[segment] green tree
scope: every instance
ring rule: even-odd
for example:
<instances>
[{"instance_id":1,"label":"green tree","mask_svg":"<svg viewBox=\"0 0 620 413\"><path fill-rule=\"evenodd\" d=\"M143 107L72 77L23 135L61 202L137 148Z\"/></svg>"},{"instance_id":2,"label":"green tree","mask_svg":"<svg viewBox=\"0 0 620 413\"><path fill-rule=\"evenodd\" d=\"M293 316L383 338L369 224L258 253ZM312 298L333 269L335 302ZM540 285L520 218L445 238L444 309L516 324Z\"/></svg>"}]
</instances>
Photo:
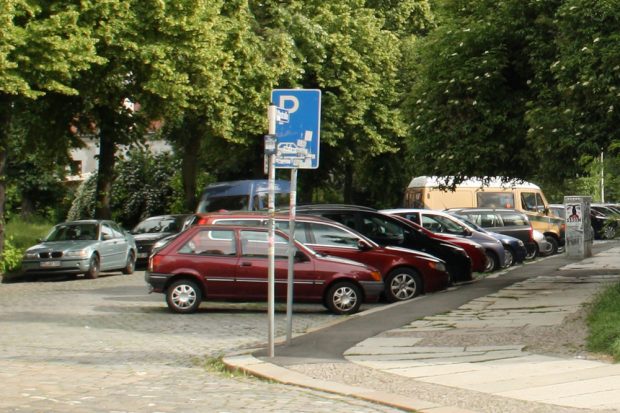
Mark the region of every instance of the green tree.
<instances>
[{"instance_id":1,"label":"green tree","mask_svg":"<svg viewBox=\"0 0 620 413\"><path fill-rule=\"evenodd\" d=\"M620 33L615 29L620 23L620 3L616 1L588 0L566 0L558 7L554 22L556 26L554 41L557 51L552 61L547 61L548 67L538 72L546 74L545 84L539 97L528 114L528 141L540 143L536 147L542 158L550 160L549 166L556 171L559 179L588 172L588 158L597 158L603 150L610 158L619 154L614 148L620 144L620 134L617 125L620 120L620 112L617 102L620 95Z\"/></svg>"},{"instance_id":2,"label":"green tree","mask_svg":"<svg viewBox=\"0 0 620 413\"><path fill-rule=\"evenodd\" d=\"M363 184L380 181L381 177L372 168L371 161L380 156L398 151L405 133L405 127L398 108L399 94L399 64L401 57L399 31L403 26L387 3L381 11L367 6L362 0L341 1L314 1L293 3L279 19L295 40L301 72L301 77L293 83L280 85L286 87L318 88L322 90L321 149L321 167L300 177L305 189L300 197L307 200L322 182L331 182L342 189L345 202L362 201L354 194L368 192ZM386 21L395 31L386 29ZM386 193L384 186L380 199Z\"/></svg>"},{"instance_id":3,"label":"green tree","mask_svg":"<svg viewBox=\"0 0 620 413\"><path fill-rule=\"evenodd\" d=\"M471 2L453 0L442 2L444 7L439 13L442 17L439 28L421 41L417 48L412 48L407 58L414 77L404 107L411 127L410 150L417 174L467 176L491 176L502 175L525 178L538 162L526 141L527 128L524 118L529 102L536 98L536 91L531 82L539 73L535 73L535 63L543 66L549 56L532 46L545 43L553 32L549 24L559 1L533 1L511 0L500 2L487 1ZM534 62L532 58L536 53L540 54Z\"/></svg>"},{"instance_id":4,"label":"green tree","mask_svg":"<svg viewBox=\"0 0 620 413\"><path fill-rule=\"evenodd\" d=\"M82 5L67 1L57 2L10 0L0 0L0 256L4 246L4 225L6 189L6 167L12 142L23 137L21 129L16 126L24 115L23 109L31 104L27 102L48 95L76 95L76 90L69 85L77 73L87 69L94 63L99 61L94 49L95 42L92 38L90 28L78 24ZM65 146L56 136L56 146ZM50 136L45 134L41 138Z\"/></svg>"},{"instance_id":5,"label":"green tree","mask_svg":"<svg viewBox=\"0 0 620 413\"><path fill-rule=\"evenodd\" d=\"M237 0L214 4L197 23L202 29L191 33L191 38L182 46L187 49L187 56L177 68L187 76L193 86L187 97L187 105L178 117L167 116L166 136L182 156L182 169L185 210L192 211L196 205L196 183L198 171L210 165L220 172L220 177L238 175L247 176L262 170L261 156L262 152L262 136L267 130L267 120L266 115L270 91L277 83L277 79L288 75L294 68L290 56L292 49L290 38L280 30L261 25L247 1ZM225 163L218 163L221 158Z\"/></svg>"},{"instance_id":6,"label":"green tree","mask_svg":"<svg viewBox=\"0 0 620 413\"><path fill-rule=\"evenodd\" d=\"M620 50L617 46L618 35L613 28L618 24L617 2L593 0L518 0L469 2L462 0L445 0L439 3L440 27L421 42L420 47L410 49L407 59L414 77L403 108L411 126L410 151L417 166L416 174L456 175L457 181L469 176L499 175L532 180L561 188L566 180L588 173L588 158L595 157L618 141L616 101L620 69Z\"/></svg>"}]
</instances>

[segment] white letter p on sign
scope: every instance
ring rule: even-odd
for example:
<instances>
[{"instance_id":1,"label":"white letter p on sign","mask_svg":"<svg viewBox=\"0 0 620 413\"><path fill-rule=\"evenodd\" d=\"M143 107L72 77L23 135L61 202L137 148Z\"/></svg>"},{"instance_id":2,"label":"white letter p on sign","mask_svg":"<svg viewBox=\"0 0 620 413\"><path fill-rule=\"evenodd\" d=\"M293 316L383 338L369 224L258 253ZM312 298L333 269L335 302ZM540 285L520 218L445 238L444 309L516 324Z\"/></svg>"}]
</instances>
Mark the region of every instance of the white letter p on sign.
<instances>
[{"instance_id":1,"label":"white letter p on sign","mask_svg":"<svg viewBox=\"0 0 620 413\"><path fill-rule=\"evenodd\" d=\"M278 107L285 109L291 114L297 111L299 107L299 102L297 98L298 97L287 95L281 95L280 98L279 102ZM287 101L292 102L292 106L291 107L287 107L286 103Z\"/></svg>"}]
</instances>

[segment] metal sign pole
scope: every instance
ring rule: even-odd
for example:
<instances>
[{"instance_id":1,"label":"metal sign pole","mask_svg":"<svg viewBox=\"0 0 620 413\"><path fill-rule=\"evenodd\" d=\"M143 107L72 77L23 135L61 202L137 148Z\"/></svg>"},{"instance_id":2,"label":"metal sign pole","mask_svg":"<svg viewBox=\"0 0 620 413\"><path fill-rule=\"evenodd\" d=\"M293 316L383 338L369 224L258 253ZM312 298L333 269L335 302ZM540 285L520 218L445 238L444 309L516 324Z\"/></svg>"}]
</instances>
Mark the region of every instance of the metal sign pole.
<instances>
[{"instance_id":1,"label":"metal sign pole","mask_svg":"<svg viewBox=\"0 0 620 413\"><path fill-rule=\"evenodd\" d=\"M297 176L298 168L293 168L291 171L290 194L289 232L289 243L288 247L289 251L288 264L287 291L287 305L286 316L287 320L286 335L286 343L290 344L292 340L292 316L293 296L294 274L295 244L294 245L295 235L296 198Z\"/></svg>"},{"instance_id":2,"label":"metal sign pole","mask_svg":"<svg viewBox=\"0 0 620 413\"><path fill-rule=\"evenodd\" d=\"M275 253L275 153L268 154L268 211L269 215L268 232L268 337L269 357L274 357L275 353ZM276 105L270 104L268 112L269 128L269 134L274 136L276 129Z\"/></svg>"}]
</instances>

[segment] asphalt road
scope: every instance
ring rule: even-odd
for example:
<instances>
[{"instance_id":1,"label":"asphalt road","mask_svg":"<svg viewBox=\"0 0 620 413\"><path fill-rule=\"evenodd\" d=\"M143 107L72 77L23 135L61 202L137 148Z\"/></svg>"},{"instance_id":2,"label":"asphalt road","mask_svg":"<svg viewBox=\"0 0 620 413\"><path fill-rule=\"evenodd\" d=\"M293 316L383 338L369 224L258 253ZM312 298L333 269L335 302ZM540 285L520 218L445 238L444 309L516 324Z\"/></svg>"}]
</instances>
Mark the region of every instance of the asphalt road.
<instances>
[{"instance_id":1,"label":"asphalt road","mask_svg":"<svg viewBox=\"0 0 620 413\"><path fill-rule=\"evenodd\" d=\"M343 353L348 349L367 338L372 337L384 331L397 328L427 316L444 313L453 310L474 299L494 293L516 282L532 277L552 274L563 264L573 262L562 255L556 255L515 267L498 277L486 278L467 284L462 284L443 292L422 296L414 300L385 307L376 312L372 312L361 317L352 317L340 323L293 339L289 345L283 344L275 347L275 358L270 358L270 362L283 366L298 364L301 358L305 364L313 359L317 362L324 362L328 360L344 360ZM594 244L593 252L597 253L616 244ZM263 349L253 353L257 357L268 356L267 350ZM563 276L569 273L563 270ZM579 273L573 270L574 276Z\"/></svg>"}]
</instances>

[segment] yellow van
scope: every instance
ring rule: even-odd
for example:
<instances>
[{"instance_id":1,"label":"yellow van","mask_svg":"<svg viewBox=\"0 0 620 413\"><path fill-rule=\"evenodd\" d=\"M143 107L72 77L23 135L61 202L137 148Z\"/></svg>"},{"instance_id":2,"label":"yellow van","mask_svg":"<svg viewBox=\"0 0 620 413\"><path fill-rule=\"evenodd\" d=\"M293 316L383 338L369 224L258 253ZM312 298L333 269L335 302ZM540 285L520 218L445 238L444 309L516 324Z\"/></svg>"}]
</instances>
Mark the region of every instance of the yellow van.
<instances>
[{"instance_id":1,"label":"yellow van","mask_svg":"<svg viewBox=\"0 0 620 413\"><path fill-rule=\"evenodd\" d=\"M447 177L419 176L412 179L405 193L404 206L411 208L424 208L440 210L455 208L510 208L524 212L528 217L534 229L544 234L546 239L553 245L553 254L565 243L564 237L565 225L564 221L549 214L548 202L539 186L528 182L518 181L502 182L502 178L493 178L484 184L482 179L470 179L456 186L454 191L440 189L441 185L445 183Z\"/></svg>"}]
</instances>

